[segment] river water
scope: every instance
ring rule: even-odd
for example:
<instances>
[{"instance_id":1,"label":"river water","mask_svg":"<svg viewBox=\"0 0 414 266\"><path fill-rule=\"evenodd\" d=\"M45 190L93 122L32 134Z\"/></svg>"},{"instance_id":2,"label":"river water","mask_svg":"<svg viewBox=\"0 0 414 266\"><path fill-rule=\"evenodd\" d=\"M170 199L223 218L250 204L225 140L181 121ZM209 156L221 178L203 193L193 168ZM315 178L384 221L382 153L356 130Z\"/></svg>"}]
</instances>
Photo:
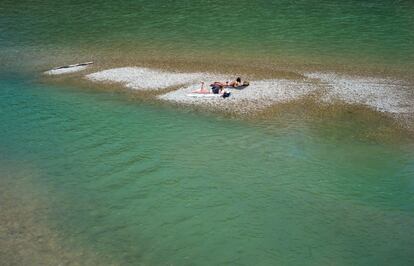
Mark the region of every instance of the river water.
<instances>
[{"instance_id":1,"label":"river water","mask_svg":"<svg viewBox=\"0 0 414 266\"><path fill-rule=\"evenodd\" d=\"M9 63L20 66L29 63L44 66L52 66L59 62L72 62L76 59L94 59L98 62L127 61L133 59L135 64L144 58L177 60L182 59L221 64L234 62L245 65L264 65L274 63L279 66L288 67L292 70L302 67L366 69L405 71L411 72L414 62L414 6L412 1L400 0L375 1L369 0L359 1L355 0L341 1L314 0L240 1L179 1L159 0L119 1L115 4L111 1L14 1L4 0L1 4L0 56Z\"/></svg>"},{"instance_id":2,"label":"river water","mask_svg":"<svg viewBox=\"0 0 414 266\"><path fill-rule=\"evenodd\" d=\"M39 69L72 59L97 59L138 63L152 56L172 62L176 59L208 61L211 56L245 63L282 64L293 71L304 66L327 69L355 66L362 71L384 69L393 73L410 73L413 63L414 17L412 1L195 1L191 2L163 1L3 1L0 5L0 55L3 64L0 77L0 197L2 210L0 220L0 260L6 264L29 265L85 264L151 265L414 265L414 145L412 139L394 128L392 122L378 115L367 116L352 112L321 118L294 112L252 121L152 104L136 99L127 93L38 83Z\"/></svg>"}]
</instances>

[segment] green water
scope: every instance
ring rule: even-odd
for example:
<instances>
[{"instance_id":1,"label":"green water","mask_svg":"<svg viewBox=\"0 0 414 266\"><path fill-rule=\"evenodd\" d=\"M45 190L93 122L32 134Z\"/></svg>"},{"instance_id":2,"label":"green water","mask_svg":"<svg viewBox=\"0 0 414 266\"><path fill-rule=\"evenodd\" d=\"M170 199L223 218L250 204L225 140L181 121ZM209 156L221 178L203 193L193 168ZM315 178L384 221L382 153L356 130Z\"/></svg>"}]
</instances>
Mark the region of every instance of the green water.
<instances>
[{"instance_id":1,"label":"green water","mask_svg":"<svg viewBox=\"0 0 414 266\"><path fill-rule=\"evenodd\" d=\"M414 148L412 140L393 131L388 120L349 112L327 119L291 113L260 121L245 121L144 103L125 93L38 84L39 71L59 64L90 60L139 65L145 59L167 59L173 62L204 62L215 56L228 63L236 59L247 66L285 63L295 71L300 66L313 66L327 70L334 64L341 67L350 66L362 69L376 65L385 72L390 69L411 73L414 61L414 6L412 1L304 1L147 1L17 1L3 0L0 4L0 189L21 200L14 201L0 193L0 264L13 264L14 259L25 255L28 263L57 265L63 262L88 265L87 255L105 257L105 263L124 265L414 265ZM37 253L25 248L31 244L40 247ZM42 243L37 236L26 238L33 231L40 232ZM37 217L23 221L20 214L31 210L25 217ZM22 225L7 232L10 224ZM84 257L75 256L82 251L86 252Z\"/></svg>"},{"instance_id":2,"label":"green water","mask_svg":"<svg viewBox=\"0 0 414 266\"><path fill-rule=\"evenodd\" d=\"M123 265L328 265L412 265L414 242L414 155L412 142L405 140L384 143L362 137L373 128L369 123L347 119L335 122L312 121L289 115L261 122L246 122L147 105L130 99L124 94L35 85L31 79L13 76L1 79L0 88L0 118L2 122L0 134L0 171L14 182L29 179L46 193L50 210L47 222L71 248L92 249ZM26 172L22 178L15 173Z\"/></svg>"},{"instance_id":3,"label":"green water","mask_svg":"<svg viewBox=\"0 0 414 266\"><path fill-rule=\"evenodd\" d=\"M398 0L375 1L371 0L353 0L341 1L337 0L259 1L151 1L147 0L131 1L62 1L14 1L4 0L0 5L0 37L1 57L11 63L21 64L21 60L36 61L49 66L58 63L89 59L97 61L114 60L124 54L129 58L134 58L138 63L143 55L159 56L186 57L198 57L205 61L212 56L221 57L223 61L231 62L236 57L245 58L244 64L257 58L260 62L268 60L278 63L286 61L299 65L351 65L355 66L378 65L384 70L395 68L410 71L414 61L414 6L412 1Z\"/></svg>"}]
</instances>

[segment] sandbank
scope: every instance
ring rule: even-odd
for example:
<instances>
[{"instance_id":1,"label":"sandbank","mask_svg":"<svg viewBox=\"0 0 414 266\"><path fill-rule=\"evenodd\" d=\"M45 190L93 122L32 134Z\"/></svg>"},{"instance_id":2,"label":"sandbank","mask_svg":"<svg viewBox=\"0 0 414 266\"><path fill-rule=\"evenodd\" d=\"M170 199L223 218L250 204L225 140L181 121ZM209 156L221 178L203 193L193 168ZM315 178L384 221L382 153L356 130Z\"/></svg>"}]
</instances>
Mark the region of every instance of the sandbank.
<instances>
[{"instance_id":1,"label":"sandbank","mask_svg":"<svg viewBox=\"0 0 414 266\"><path fill-rule=\"evenodd\" d=\"M214 108L215 109L227 110L238 113L253 112L262 110L274 104L287 102L298 99L315 90L315 87L308 83L303 81L295 81L280 79L271 79L269 80L263 80L251 81L251 85L242 89L234 89L230 88L226 89L232 94L228 98L218 97L192 97L188 95L193 91L199 89L200 85L192 85L158 96L160 100L183 104L198 105L202 105Z\"/></svg>"},{"instance_id":2,"label":"sandbank","mask_svg":"<svg viewBox=\"0 0 414 266\"><path fill-rule=\"evenodd\" d=\"M117 68L105 70L87 75L86 78L95 82L106 82L123 84L127 88L137 90L159 90L172 87L194 83L198 83L203 80L210 78L213 75L206 73L185 73L165 71L141 67L124 67L122 68ZM218 76L219 79L222 76Z\"/></svg>"},{"instance_id":3,"label":"sandbank","mask_svg":"<svg viewBox=\"0 0 414 266\"><path fill-rule=\"evenodd\" d=\"M353 75L330 72L317 72L299 73L297 79L275 78L250 80L250 86L243 89L228 89L232 94L229 98L217 97L192 97L188 95L200 88L200 82L205 81L205 87L209 89L209 84L215 81L229 81L235 79L235 76L231 77L227 74L203 72L177 72L145 67L121 67L108 69L86 75L84 79L97 83L115 83L130 89L140 91L152 91L155 100L177 104L199 106L214 110L222 110L234 113L252 113L260 111L274 105L309 98L320 106L340 103L363 106L379 112L386 113L396 118L404 117L405 120L412 120L414 112L414 92L412 83L402 80Z\"/></svg>"},{"instance_id":4,"label":"sandbank","mask_svg":"<svg viewBox=\"0 0 414 266\"><path fill-rule=\"evenodd\" d=\"M317 80L320 86L324 87L324 93L320 99L323 102L328 103L339 100L349 104L358 104L367 106L381 112L385 112L393 114L401 114L414 113L414 92L411 85L406 82L399 80L378 78L343 75L334 73L304 73L306 77Z\"/></svg>"}]
</instances>

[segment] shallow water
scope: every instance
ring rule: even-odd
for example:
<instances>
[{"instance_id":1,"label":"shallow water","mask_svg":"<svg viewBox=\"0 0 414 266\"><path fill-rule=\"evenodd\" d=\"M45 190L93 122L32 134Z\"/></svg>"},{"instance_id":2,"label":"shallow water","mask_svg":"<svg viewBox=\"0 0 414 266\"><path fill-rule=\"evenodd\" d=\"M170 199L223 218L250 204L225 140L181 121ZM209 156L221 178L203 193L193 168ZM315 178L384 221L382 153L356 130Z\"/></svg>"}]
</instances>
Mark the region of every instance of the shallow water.
<instances>
[{"instance_id":1,"label":"shallow water","mask_svg":"<svg viewBox=\"0 0 414 266\"><path fill-rule=\"evenodd\" d=\"M411 72L414 61L414 6L412 2L403 0L372 1L368 0L330 1L325 0L273 1L193 1L189 2L175 1L119 1L115 4L111 1L6 1L1 2L0 56L2 60L19 67L26 64L46 66L93 59L98 62L114 62L118 61L139 63L144 60L162 60L169 59L175 61L185 58L189 61L209 62L213 65L231 63L255 65L275 64L279 66L293 65L293 70L300 66L311 66L324 69L334 65L340 68L363 69L375 66L383 72L394 69Z\"/></svg>"},{"instance_id":2,"label":"shallow water","mask_svg":"<svg viewBox=\"0 0 414 266\"><path fill-rule=\"evenodd\" d=\"M48 209L46 223L68 249L87 249L107 256L118 264L181 265L253 264L314 265L326 264L345 265L411 265L414 261L413 251L414 205L414 156L412 140L404 138L388 141L363 137L374 129L376 124L351 117L342 120L316 121L288 115L261 122L248 122L148 105L129 99L126 94L39 85L29 78L10 75L1 81L0 107L2 124L0 134L1 159L0 171L9 184L21 182L28 184L33 197L46 196Z\"/></svg>"},{"instance_id":3,"label":"shallow water","mask_svg":"<svg viewBox=\"0 0 414 266\"><path fill-rule=\"evenodd\" d=\"M38 84L37 80L41 71L56 65L94 60L99 69L114 65L148 65L161 68L184 69L189 72L216 70L220 73L252 73L261 77L275 76L274 71L296 78L304 70L342 70L364 75L365 71L385 79L401 75L412 78L414 59L414 7L411 1L225 1L122 1L5 1L0 2L0 204L0 262L7 265L108 264L129 265L253 265L414 265L414 231L414 141L400 133L389 120L373 112L341 110L328 114L308 115L306 109L295 112L270 112L270 118L248 121L147 103L128 93Z\"/></svg>"}]
</instances>

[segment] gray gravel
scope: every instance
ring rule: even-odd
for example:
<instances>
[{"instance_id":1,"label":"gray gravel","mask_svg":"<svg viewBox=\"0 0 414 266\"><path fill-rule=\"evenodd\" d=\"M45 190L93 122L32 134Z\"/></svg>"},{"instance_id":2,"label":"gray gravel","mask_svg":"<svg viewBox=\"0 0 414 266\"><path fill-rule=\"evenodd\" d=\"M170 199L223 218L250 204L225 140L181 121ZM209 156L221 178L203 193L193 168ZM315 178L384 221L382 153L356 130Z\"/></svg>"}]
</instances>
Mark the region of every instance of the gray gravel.
<instances>
[{"instance_id":1,"label":"gray gravel","mask_svg":"<svg viewBox=\"0 0 414 266\"><path fill-rule=\"evenodd\" d=\"M381 78L363 77L335 74L336 73L306 73L305 76L309 78L318 80L321 86L326 87L326 93L320 100L328 103L334 100L341 100L350 104L362 104L381 112L386 112L394 114L403 113L414 113L414 91L412 86L406 82L399 80L385 79Z\"/></svg>"},{"instance_id":2,"label":"gray gravel","mask_svg":"<svg viewBox=\"0 0 414 266\"><path fill-rule=\"evenodd\" d=\"M328 104L337 100L351 104L361 104L382 112L387 112L393 114L414 114L414 92L412 84L403 81L397 80L352 76L333 73L304 73L304 78L300 80L272 79L251 81L249 86L242 90L228 89L232 94L229 98L215 97L193 97L188 95L200 88L200 82L204 81L207 89L209 84L215 81L230 81L229 77L220 74L204 73L186 73L174 72L138 67L124 67L105 70L87 75L86 78L95 82L113 82L120 83L129 88L137 90L160 90L168 88L180 87L182 88L157 96L160 100L182 104L202 106L242 113L260 110L277 103L284 103L302 98L318 90L320 102Z\"/></svg>"},{"instance_id":3,"label":"gray gravel","mask_svg":"<svg viewBox=\"0 0 414 266\"><path fill-rule=\"evenodd\" d=\"M207 78L212 76L212 74L206 73L185 73L162 71L162 70L137 67L124 67L122 68L117 68L105 70L87 75L86 78L92 81L99 82L114 82L124 84L128 88L138 90L159 90L171 87L189 84L198 83Z\"/></svg>"},{"instance_id":4,"label":"gray gravel","mask_svg":"<svg viewBox=\"0 0 414 266\"><path fill-rule=\"evenodd\" d=\"M264 80L252 81L249 86L241 90L239 89L227 89L231 94L231 96L227 98L217 97L196 97L190 96L192 91L199 89L200 85L195 85L195 84L158 96L159 99L182 104L199 105L211 106L216 109L230 110L242 113L261 110L276 103L282 103L297 99L315 90L315 86L305 81L295 81L280 79L271 79L269 80Z\"/></svg>"}]
</instances>

